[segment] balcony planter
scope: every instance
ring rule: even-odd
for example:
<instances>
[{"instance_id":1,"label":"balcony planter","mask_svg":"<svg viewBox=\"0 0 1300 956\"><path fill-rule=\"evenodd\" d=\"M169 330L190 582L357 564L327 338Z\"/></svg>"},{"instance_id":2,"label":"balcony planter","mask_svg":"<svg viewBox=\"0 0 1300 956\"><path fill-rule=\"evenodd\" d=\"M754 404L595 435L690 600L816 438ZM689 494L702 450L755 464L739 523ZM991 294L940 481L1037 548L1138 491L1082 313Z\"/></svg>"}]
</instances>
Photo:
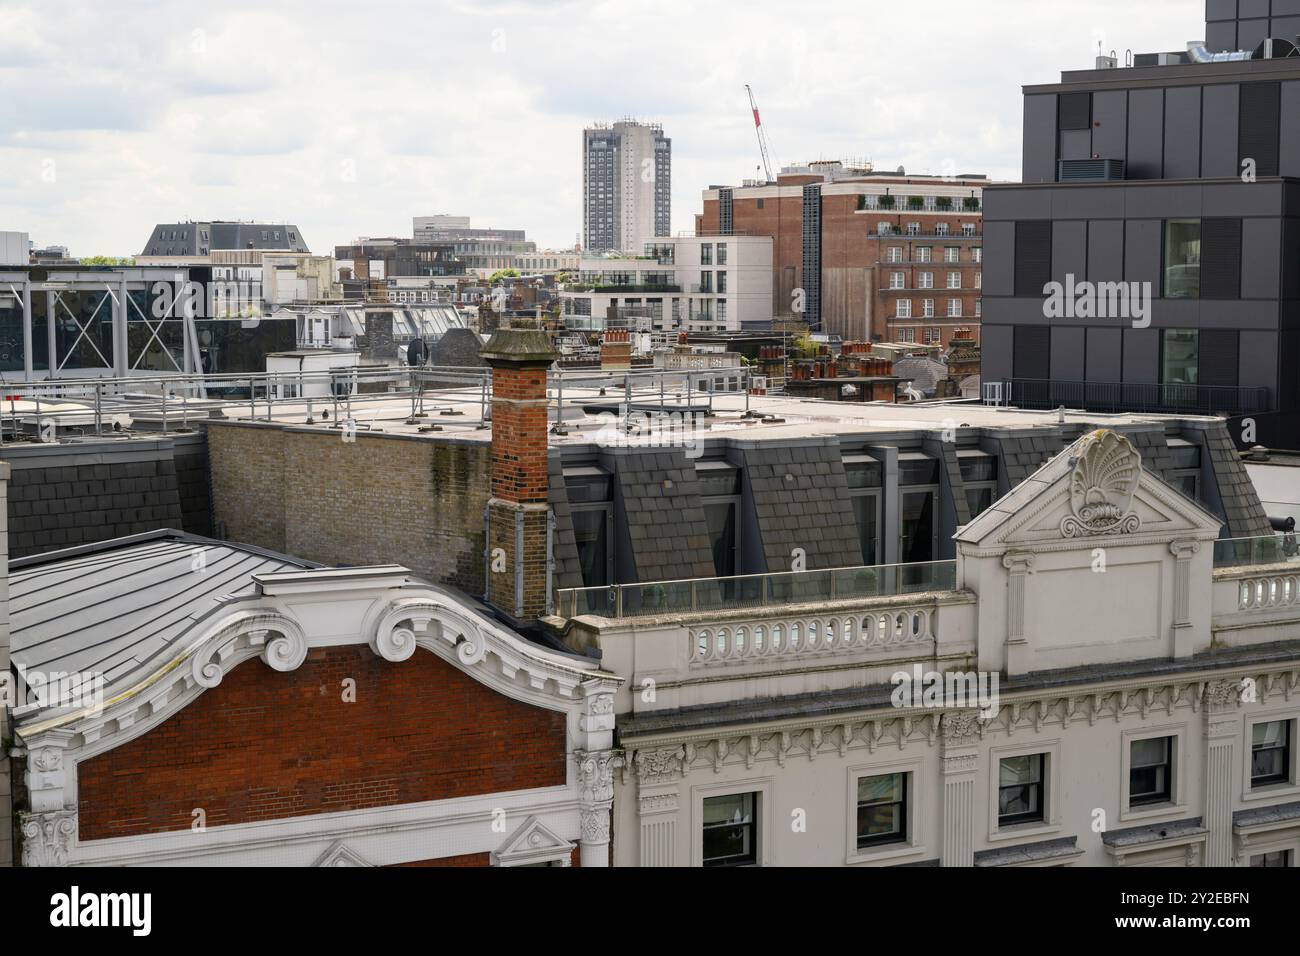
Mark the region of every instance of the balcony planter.
<instances>
[{"instance_id":1,"label":"balcony planter","mask_svg":"<svg viewBox=\"0 0 1300 956\"><path fill-rule=\"evenodd\" d=\"M879 198L879 208L884 209L894 209L896 204L895 197L890 195L886 195Z\"/></svg>"},{"instance_id":2,"label":"balcony planter","mask_svg":"<svg viewBox=\"0 0 1300 956\"><path fill-rule=\"evenodd\" d=\"M908 210L922 210L924 207L924 201L923 197L913 196L908 198Z\"/></svg>"}]
</instances>

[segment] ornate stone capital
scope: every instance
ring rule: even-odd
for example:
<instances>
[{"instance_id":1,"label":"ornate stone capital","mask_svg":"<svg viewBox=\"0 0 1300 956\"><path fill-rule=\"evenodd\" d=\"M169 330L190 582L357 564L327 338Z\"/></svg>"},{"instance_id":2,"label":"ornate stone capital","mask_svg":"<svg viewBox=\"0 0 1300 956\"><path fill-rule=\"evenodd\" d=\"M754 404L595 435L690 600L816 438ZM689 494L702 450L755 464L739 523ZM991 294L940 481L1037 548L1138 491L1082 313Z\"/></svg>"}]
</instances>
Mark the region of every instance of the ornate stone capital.
<instances>
[{"instance_id":1,"label":"ornate stone capital","mask_svg":"<svg viewBox=\"0 0 1300 956\"><path fill-rule=\"evenodd\" d=\"M1168 546L1170 553L1176 558L1180 560L1189 560L1200 551L1200 541L1191 540L1171 541Z\"/></svg>"},{"instance_id":2,"label":"ornate stone capital","mask_svg":"<svg viewBox=\"0 0 1300 956\"><path fill-rule=\"evenodd\" d=\"M1239 680L1226 679L1212 680L1206 685L1203 696L1204 702L1208 710L1225 710L1239 705L1241 701L1241 684Z\"/></svg>"},{"instance_id":3,"label":"ornate stone capital","mask_svg":"<svg viewBox=\"0 0 1300 956\"><path fill-rule=\"evenodd\" d=\"M42 813L20 813L20 829L22 836L22 865L26 867L67 866L71 847L77 833L78 815L77 810L58 810Z\"/></svg>"},{"instance_id":4,"label":"ornate stone capital","mask_svg":"<svg viewBox=\"0 0 1300 956\"><path fill-rule=\"evenodd\" d=\"M671 782L683 773L684 748L678 747L669 749L645 750L635 751L634 764L641 786L650 786Z\"/></svg>"},{"instance_id":5,"label":"ornate stone capital","mask_svg":"<svg viewBox=\"0 0 1300 956\"><path fill-rule=\"evenodd\" d=\"M1035 555L1028 552L1008 552L1002 558L1002 566L1013 574L1027 574L1032 572L1035 562Z\"/></svg>"},{"instance_id":6,"label":"ornate stone capital","mask_svg":"<svg viewBox=\"0 0 1300 956\"><path fill-rule=\"evenodd\" d=\"M981 734L982 729L978 711L953 711L944 713L941 726L945 745L950 746L963 746L975 743Z\"/></svg>"},{"instance_id":7,"label":"ornate stone capital","mask_svg":"<svg viewBox=\"0 0 1300 956\"><path fill-rule=\"evenodd\" d=\"M582 805L609 805L613 799L613 773L622 763L622 753L613 750L595 752L575 751L578 768L579 798Z\"/></svg>"}]
</instances>

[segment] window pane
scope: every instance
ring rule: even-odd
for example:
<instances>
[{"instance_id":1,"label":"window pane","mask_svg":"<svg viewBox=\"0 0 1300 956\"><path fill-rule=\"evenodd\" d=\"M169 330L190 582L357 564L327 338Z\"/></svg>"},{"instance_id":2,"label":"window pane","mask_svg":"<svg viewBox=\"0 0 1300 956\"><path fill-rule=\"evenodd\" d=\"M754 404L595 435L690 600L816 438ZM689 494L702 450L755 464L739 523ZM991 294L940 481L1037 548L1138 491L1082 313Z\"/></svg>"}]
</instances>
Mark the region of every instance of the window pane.
<instances>
[{"instance_id":1,"label":"window pane","mask_svg":"<svg viewBox=\"0 0 1300 956\"><path fill-rule=\"evenodd\" d=\"M900 545L899 557L902 562L927 562L933 560L934 548L934 522L933 509L934 495L930 492L914 492L901 495L900 522Z\"/></svg>"},{"instance_id":2,"label":"window pane","mask_svg":"<svg viewBox=\"0 0 1300 956\"><path fill-rule=\"evenodd\" d=\"M903 774L890 774L878 776L860 778L858 784L858 802L861 804L882 802L896 802L901 800L903 795Z\"/></svg>"},{"instance_id":3,"label":"window pane","mask_svg":"<svg viewBox=\"0 0 1300 956\"><path fill-rule=\"evenodd\" d=\"M1255 724L1253 728L1253 742L1256 747L1265 746L1270 747L1284 745L1286 738L1287 721L1275 721L1266 723Z\"/></svg>"},{"instance_id":4,"label":"window pane","mask_svg":"<svg viewBox=\"0 0 1300 956\"><path fill-rule=\"evenodd\" d=\"M1164 763L1167 759L1168 747L1168 738L1154 738L1132 742L1131 765L1137 767Z\"/></svg>"},{"instance_id":5,"label":"window pane","mask_svg":"<svg viewBox=\"0 0 1300 956\"><path fill-rule=\"evenodd\" d=\"M728 577L736 574L735 550L736 542L736 505L731 502L705 505L706 519L711 540L715 569L715 573L720 577Z\"/></svg>"},{"instance_id":6,"label":"window pane","mask_svg":"<svg viewBox=\"0 0 1300 956\"><path fill-rule=\"evenodd\" d=\"M1199 220L1169 220L1165 226L1165 271L1164 294L1166 298L1198 298L1200 294L1200 264L1201 226Z\"/></svg>"},{"instance_id":7,"label":"window pane","mask_svg":"<svg viewBox=\"0 0 1300 956\"><path fill-rule=\"evenodd\" d=\"M852 498L855 519L859 537L863 565L874 565L878 563L877 538L877 495L859 495Z\"/></svg>"},{"instance_id":8,"label":"window pane","mask_svg":"<svg viewBox=\"0 0 1300 956\"><path fill-rule=\"evenodd\" d=\"M1018 757L1006 758L1001 761L1000 770L1000 780L1002 786L1037 782L1041 780L1041 755L1026 755Z\"/></svg>"},{"instance_id":9,"label":"window pane","mask_svg":"<svg viewBox=\"0 0 1300 956\"><path fill-rule=\"evenodd\" d=\"M1166 329L1162 331L1162 384L1181 385L1196 385L1198 380L1199 354L1199 339L1197 330Z\"/></svg>"}]
</instances>

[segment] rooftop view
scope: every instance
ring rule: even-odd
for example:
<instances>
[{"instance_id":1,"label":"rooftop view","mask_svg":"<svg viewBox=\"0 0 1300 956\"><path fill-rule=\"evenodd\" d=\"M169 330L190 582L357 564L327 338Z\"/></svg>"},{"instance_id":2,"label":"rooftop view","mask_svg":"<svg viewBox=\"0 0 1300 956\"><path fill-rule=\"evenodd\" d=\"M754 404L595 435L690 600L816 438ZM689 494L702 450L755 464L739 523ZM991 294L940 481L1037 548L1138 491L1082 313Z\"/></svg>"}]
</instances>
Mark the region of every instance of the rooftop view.
<instances>
[{"instance_id":1,"label":"rooftop view","mask_svg":"<svg viewBox=\"0 0 1300 956\"><path fill-rule=\"evenodd\" d=\"M348 913L380 884L284 882L271 868L420 867L461 883L466 868L889 869L920 907L939 869L1077 868L1070 928L1293 929L1272 869L1300 867L1300 8L1298 0L1026 3L720 8L451 2L341 10L298 3L34 8L6 8L0 139L0 872L26 871L12 922L169 936L193 905L194 881L167 881L164 867L242 867L249 891ZM1051 918L1064 883L997 874L1031 924ZM68 867L147 868L130 885L59 876ZM1184 895L1148 867L1201 870Z\"/></svg>"}]
</instances>

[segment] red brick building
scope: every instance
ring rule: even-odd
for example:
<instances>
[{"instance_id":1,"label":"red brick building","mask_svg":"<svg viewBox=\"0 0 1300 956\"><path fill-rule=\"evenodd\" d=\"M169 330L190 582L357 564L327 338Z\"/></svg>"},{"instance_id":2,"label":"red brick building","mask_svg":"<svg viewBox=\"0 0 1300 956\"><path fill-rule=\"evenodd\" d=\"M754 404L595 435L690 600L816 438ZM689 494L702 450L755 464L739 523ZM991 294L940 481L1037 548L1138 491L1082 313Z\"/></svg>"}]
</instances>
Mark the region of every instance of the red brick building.
<instances>
[{"instance_id":1,"label":"red brick building","mask_svg":"<svg viewBox=\"0 0 1300 956\"><path fill-rule=\"evenodd\" d=\"M774 183L705 189L702 213L695 218L698 235L762 235L774 238L774 315L803 316L814 330L840 335L847 341L899 341L946 345L957 327L978 329L981 308L982 190L990 182L984 176L902 176L846 167L839 163L816 163L782 172Z\"/></svg>"}]
</instances>

